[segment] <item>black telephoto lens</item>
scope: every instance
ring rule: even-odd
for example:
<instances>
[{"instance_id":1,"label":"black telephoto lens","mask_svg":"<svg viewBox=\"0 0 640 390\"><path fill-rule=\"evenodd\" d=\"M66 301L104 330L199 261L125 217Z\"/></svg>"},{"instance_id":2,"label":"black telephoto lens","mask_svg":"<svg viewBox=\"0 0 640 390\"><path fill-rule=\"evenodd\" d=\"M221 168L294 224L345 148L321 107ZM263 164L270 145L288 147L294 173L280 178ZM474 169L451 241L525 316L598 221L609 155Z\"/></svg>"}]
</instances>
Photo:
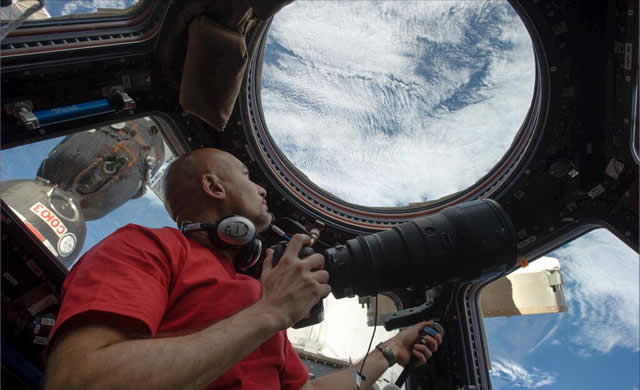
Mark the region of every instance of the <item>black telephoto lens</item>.
<instances>
[{"instance_id":1,"label":"black telephoto lens","mask_svg":"<svg viewBox=\"0 0 640 390\"><path fill-rule=\"evenodd\" d=\"M330 275L330 284L336 298L355 295L370 296L383 291L414 286L434 286L450 280L471 281L513 268L517 263L516 237L511 220L498 202L488 199L471 201L447 208L438 213L418 218L396 226L389 230L355 238L325 251L325 267Z\"/></svg>"}]
</instances>

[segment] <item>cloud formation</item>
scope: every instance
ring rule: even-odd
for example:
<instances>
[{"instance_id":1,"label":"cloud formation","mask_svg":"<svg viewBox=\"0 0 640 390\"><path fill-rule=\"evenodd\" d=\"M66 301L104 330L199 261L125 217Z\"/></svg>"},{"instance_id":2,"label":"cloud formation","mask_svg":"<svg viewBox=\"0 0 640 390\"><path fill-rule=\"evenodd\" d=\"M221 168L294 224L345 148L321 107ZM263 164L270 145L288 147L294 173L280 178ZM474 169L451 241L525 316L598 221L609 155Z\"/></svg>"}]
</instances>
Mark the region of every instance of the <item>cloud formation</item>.
<instances>
[{"instance_id":1,"label":"cloud formation","mask_svg":"<svg viewBox=\"0 0 640 390\"><path fill-rule=\"evenodd\" d=\"M501 380L505 381L511 386L516 387L533 389L551 385L555 383L557 379L557 374L543 371L534 367L531 371L526 370L525 368L513 361L506 359L499 358L491 362L492 368L490 372L492 376Z\"/></svg>"},{"instance_id":2,"label":"cloud formation","mask_svg":"<svg viewBox=\"0 0 640 390\"><path fill-rule=\"evenodd\" d=\"M99 8L112 9L123 9L128 7L137 2L137 0L78 0L65 3L60 15L65 15L77 13L87 13L96 12Z\"/></svg>"},{"instance_id":3,"label":"cloud formation","mask_svg":"<svg viewBox=\"0 0 640 390\"><path fill-rule=\"evenodd\" d=\"M263 70L262 103L269 131L290 160L318 185L347 201L369 206L395 206L435 199L467 188L491 169L508 149L530 105L534 80L534 58L530 39L522 23L506 1L455 1L323 2L299 1L287 7L276 17L270 31Z\"/></svg>"},{"instance_id":4,"label":"cloud formation","mask_svg":"<svg viewBox=\"0 0 640 390\"><path fill-rule=\"evenodd\" d=\"M640 284L640 272L638 255L605 229L599 229L588 234L556 251L552 255L557 256L561 264L565 281L563 287L569 308L569 319L578 331L570 341L580 347L583 354L587 355L591 352L607 353L617 347L640 351L639 331L640 327L640 292L638 288Z\"/></svg>"},{"instance_id":5,"label":"cloud formation","mask_svg":"<svg viewBox=\"0 0 640 390\"><path fill-rule=\"evenodd\" d=\"M536 343L534 347L533 347L527 352L531 353L535 351L536 349L542 345L548 340L557 332L560 327L560 323L556 323L549 331L549 332Z\"/></svg>"}]
</instances>

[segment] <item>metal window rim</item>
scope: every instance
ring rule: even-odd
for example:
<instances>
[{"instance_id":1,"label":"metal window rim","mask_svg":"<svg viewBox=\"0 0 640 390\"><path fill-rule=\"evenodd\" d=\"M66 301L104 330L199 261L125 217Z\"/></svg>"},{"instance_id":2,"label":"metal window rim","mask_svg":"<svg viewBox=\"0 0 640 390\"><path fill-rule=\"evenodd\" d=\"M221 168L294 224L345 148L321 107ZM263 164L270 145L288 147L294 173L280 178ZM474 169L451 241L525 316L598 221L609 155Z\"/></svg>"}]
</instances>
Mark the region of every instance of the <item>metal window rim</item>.
<instances>
[{"instance_id":1,"label":"metal window rim","mask_svg":"<svg viewBox=\"0 0 640 390\"><path fill-rule=\"evenodd\" d=\"M540 36L537 32L533 23L516 1L509 1L528 30L533 46L536 65L536 73L533 98L528 112L510 147L497 164L473 185L459 192L434 200L402 207L367 207L343 201L314 184L299 171L285 156L269 133L262 108L261 95L261 76L266 42L272 18L256 26L249 40L250 57L239 99L240 110L243 128L250 152L270 182L280 193L297 207L335 227L358 234L387 229L398 223L440 211L445 208L463 202L481 198L498 198L523 171L522 167L528 163L537 148L547 118L550 89L550 71Z\"/></svg>"}]
</instances>

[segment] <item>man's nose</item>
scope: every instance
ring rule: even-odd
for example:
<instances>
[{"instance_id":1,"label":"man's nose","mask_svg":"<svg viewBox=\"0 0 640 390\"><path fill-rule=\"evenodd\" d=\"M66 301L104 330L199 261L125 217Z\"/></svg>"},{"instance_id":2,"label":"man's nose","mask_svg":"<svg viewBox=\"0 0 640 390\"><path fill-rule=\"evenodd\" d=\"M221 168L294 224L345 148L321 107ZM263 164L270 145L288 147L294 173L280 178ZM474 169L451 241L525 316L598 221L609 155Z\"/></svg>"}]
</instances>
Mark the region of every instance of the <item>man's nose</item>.
<instances>
[{"instance_id":1,"label":"man's nose","mask_svg":"<svg viewBox=\"0 0 640 390\"><path fill-rule=\"evenodd\" d=\"M259 185L257 185L259 194L262 198L266 198L267 192L264 188Z\"/></svg>"}]
</instances>

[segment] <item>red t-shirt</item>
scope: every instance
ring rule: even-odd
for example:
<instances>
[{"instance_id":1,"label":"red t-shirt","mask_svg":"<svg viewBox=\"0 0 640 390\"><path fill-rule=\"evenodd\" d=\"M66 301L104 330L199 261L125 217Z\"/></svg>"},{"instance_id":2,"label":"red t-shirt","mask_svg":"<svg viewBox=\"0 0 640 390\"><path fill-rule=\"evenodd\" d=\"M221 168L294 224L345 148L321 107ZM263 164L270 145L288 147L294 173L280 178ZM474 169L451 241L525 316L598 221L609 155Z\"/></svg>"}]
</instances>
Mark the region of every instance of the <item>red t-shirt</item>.
<instances>
[{"instance_id":1,"label":"red t-shirt","mask_svg":"<svg viewBox=\"0 0 640 390\"><path fill-rule=\"evenodd\" d=\"M209 249L186 237L174 228L151 229L136 225L127 225L109 236L86 253L67 276L63 286L63 301L51 338L60 326L74 316L90 311L113 313L142 321L147 327L152 337L181 334L197 331L234 314L258 301L261 294L260 283L251 277L236 273L230 261L220 261ZM308 380L308 372L288 340L285 330L277 333L208 387L208 389L298 389Z\"/></svg>"}]
</instances>

